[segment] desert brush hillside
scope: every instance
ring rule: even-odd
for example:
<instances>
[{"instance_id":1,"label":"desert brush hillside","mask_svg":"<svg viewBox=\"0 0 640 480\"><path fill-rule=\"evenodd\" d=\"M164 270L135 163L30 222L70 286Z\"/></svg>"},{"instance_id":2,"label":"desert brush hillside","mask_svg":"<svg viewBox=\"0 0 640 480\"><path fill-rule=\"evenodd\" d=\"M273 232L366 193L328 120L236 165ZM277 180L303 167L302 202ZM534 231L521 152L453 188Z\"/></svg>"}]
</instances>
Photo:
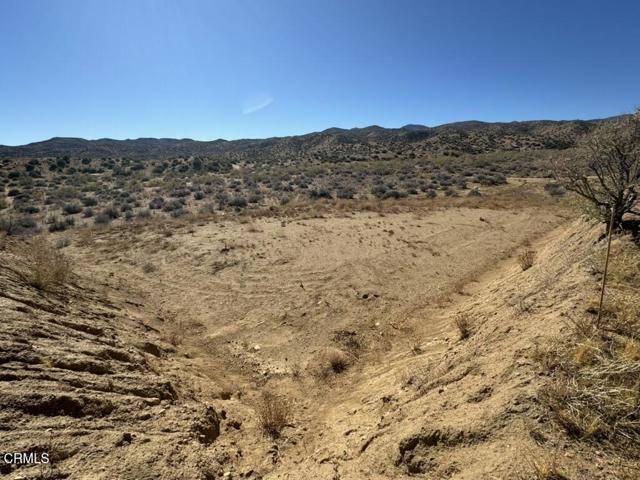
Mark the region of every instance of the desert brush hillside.
<instances>
[{"instance_id":1,"label":"desert brush hillside","mask_svg":"<svg viewBox=\"0 0 640 480\"><path fill-rule=\"evenodd\" d=\"M375 126L348 130L335 128L307 135L269 139L203 142L186 139L89 140L69 138L56 138L19 147L0 147L0 229L14 235L42 230L59 231L85 224L103 225L153 217L175 217L196 213L232 213L240 211L272 209L291 203L324 200L433 198L482 193L483 188L504 184L507 177L550 177L550 162L559 157L568 155L599 126L613 119L583 121L540 121L501 123L463 122L433 127L410 125L397 129L387 129Z\"/></svg>"}]
</instances>

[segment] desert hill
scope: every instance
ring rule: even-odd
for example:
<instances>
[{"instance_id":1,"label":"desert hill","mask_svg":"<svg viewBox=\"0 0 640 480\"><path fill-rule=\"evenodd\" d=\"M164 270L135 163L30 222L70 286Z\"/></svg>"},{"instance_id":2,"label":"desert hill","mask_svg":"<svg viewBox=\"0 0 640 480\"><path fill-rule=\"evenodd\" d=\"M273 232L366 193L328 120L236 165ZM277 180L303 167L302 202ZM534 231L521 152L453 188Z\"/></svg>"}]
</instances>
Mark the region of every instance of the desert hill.
<instances>
[{"instance_id":1,"label":"desert hill","mask_svg":"<svg viewBox=\"0 0 640 480\"><path fill-rule=\"evenodd\" d=\"M305 135L270 139L202 142L186 139L87 140L76 138L58 138L18 147L0 147L0 230L10 234L40 230L54 231L94 223L98 225L140 218L178 217L200 213L226 214L246 210L262 211L290 204L321 201L379 200L409 198L436 199L442 197L483 194L483 189L506 183L506 177L550 177L550 163L559 156L570 155L578 143L604 120L582 121L537 121L504 123L462 122L434 127L410 125L395 130L374 126L346 130L335 128Z\"/></svg>"},{"instance_id":2,"label":"desert hill","mask_svg":"<svg viewBox=\"0 0 640 480\"><path fill-rule=\"evenodd\" d=\"M495 123L475 121L460 122L431 127L420 125L409 125L399 128L384 128L374 125L362 128L343 129L332 128L319 132L282 138L200 141L190 139L146 138L119 140L107 139L87 140L79 138L54 137L48 140L15 147L0 146L0 157L52 157L65 155L83 157L129 157L135 159L164 158L177 156L210 155L229 153L241 153L245 150L265 150L296 149L308 150L327 144L375 143L383 145L414 144L434 153L452 148L459 153L484 153L495 150L507 150L521 148L566 148L574 145L579 136L589 132L592 128L604 120L534 121ZM474 146L474 142L482 143Z\"/></svg>"}]
</instances>

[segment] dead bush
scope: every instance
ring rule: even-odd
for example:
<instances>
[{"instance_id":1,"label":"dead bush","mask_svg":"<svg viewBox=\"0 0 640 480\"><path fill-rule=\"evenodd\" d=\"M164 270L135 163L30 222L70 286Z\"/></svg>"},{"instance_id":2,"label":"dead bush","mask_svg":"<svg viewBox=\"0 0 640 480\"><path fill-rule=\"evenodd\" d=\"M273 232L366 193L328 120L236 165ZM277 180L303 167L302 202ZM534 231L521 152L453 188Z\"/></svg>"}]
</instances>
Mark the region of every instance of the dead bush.
<instances>
[{"instance_id":1,"label":"dead bush","mask_svg":"<svg viewBox=\"0 0 640 480\"><path fill-rule=\"evenodd\" d=\"M561 366L561 359L558 351L566 346L557 339L550 340L546 340L543 345L537 342L535 343L533 351L530 358L542 368L543 372L548 374L552 373Z\"/></svg>"},{"instance_id":2,"label":"dead bush","mask_svg":"<svg viewBox=\"0 0 640 480\"><path fill-rule=\"evenodd\" d=\"M332 371L335 373L341 373L345 371L349 366L349 362L347 356L343 353L339 351L335 351L330 354L328 358L328 361Z\"/></svg>"},{"instance_id":3,"label":"dead bush","mask_svg":"<svg viewBox=\"0 0 640 480\"><path fill-rule=\"evenodd\" d=\"M255 408L258 418L260 427L265 434L273 438L278 438L284 428L290 421L291 413L289 403L282 398L270 392L263 392L260 398L257 402Z\"/></svg>"},{"instance_id":4,"label":"dead bush","mask_svg":"<svg viewBox=\"0 0 640 480\"><path fill-rule=\"evenodd\" d=\"M44 291L51 291L68 282L72 274L72 270L70 262L64 254L44 237L38 236L25 243L19 244L17 253L23 260L25 267L25 271L23 275L24 280L30 285Z\"/></svg>"},{"instance_id":5,"label":"dead bush","mask_svg":"<svg viewBox=\"0 0 640 480\"><path fill-rule=\"evenodd\" d=\"M469 318L465 315L457 315L454 319L454 324L457 328L460 340L466 339L470 337L472 332L470 323Z\"/></svg>"},{"instance_id":6,"label":"dead bush","mask_svg":"<svg viewBox=\"0 0 640 480\"><path fill-rule=\"evenodd\" d=\"M324 353L319 358L311 368L312 375L321 380L326 380L335 375L341 374L349 368L350 364L350 358L346 353L341 350L335 349L331 349Z\"/></svg>"},{"instance_id":7,"label":"dead bush","mask_svg":"<svg viewBox=\"0 0 640 480\"><path fill-rule=\"evenodd\" d=\"M535 252L532 250L527 250L523 252L518 256L518 263L522 270L525 271L532 267L534 263L535 257Z\"/></svg>"}]
</instances>

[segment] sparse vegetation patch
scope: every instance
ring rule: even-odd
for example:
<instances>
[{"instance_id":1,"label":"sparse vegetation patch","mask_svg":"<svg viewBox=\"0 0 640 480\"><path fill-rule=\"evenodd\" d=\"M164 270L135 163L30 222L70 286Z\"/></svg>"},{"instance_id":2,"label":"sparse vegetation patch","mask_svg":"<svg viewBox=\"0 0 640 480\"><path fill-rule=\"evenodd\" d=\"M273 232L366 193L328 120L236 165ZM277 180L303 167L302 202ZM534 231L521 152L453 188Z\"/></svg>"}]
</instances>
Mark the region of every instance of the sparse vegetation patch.
<instances>
[{"instance_id":1,"label":"sparse vegetation patch","mask_svg":"<svg viewBox=\"0 0 640 480\"><path fill-rule=\"evenodd\" d=\"M290 406L285 399L271 392L263 392L260 397L255 406L256 411L260 427L265 434L273 438L278 438L283 430L291 420L291 411Z\"/></svg>"},{"instance_id":2,"label":"sparse vegetation patch","mask_svg":"<svg viewBox=\"0 0 640 480\"><path fill-rule=\"evenodd\" d=\"M22 258L25 267L25 271L23 277L29 284L41 290L50 291L55 289L68 282L71 278L72 270L70 261L60 249L53 245L43 236L37 236L28 241L17 246L18 253Z\"/></svg>"}]
</instances>

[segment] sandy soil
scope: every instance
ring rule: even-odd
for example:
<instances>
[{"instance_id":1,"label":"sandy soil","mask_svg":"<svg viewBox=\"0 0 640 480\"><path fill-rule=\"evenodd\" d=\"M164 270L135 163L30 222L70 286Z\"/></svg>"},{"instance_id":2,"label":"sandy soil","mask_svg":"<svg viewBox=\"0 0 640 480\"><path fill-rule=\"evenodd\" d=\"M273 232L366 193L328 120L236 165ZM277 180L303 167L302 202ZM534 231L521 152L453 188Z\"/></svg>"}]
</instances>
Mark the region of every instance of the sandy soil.
<instances>
[{"instance_id":1,"label":"sandy soil","mask_svg":"<svg viewBox=\"0 0 640 480\"><path fill-rule=\"evenodd\" d=\"M326 348L344 348L345 332L353 332L364 353L390 351L399 342L415 342L420 335L431 333L430 311L445 307L456 296L465 295L465 285L526 242L555 226L559 218L541 211L512 212L483 209L451 209L421 214L411 213L387 215L357 214L342 218L325 218L290 221L262 219L243 224L227 222L190 226L165 238L164 232L123 233L122 237L96 235L90 253L81 250L82 262L97 267L96 276L106 270L134 287L141 303L157 306L157 327L181 332L176 340L214 381L228 380L228 388L240 388L248 381L261 385L298 370L307 370ZM150 273L142 273L148 263L158 269Z\"/></svg>"},{"instance_id":2,"label":"sandy soil","mask_svg":"<svg viewBox=\"0 0 640 480\"><path fill-rule=\"evenodd\" d=\"M547 209L453 208L392 214L369 212L313 218L202 222L168 227L144 226L79 234L65 250L75 262L80 279L58 314L15 310L34 293L21 291L3 299L5 309L13 309L16 323L29 314L38 322L56 322L64 315L83 321L101 305L106 318L93 321L109 330L113 345L130 355L129 363L144 365L125 376L113 366L124 354L101 357L111 369L98 373L85 372L78 364L35 362L38 372L50 375L53 389L80 374L85 382L67 395L112 399L114 411L97 414L89 408L78 419L65 410L33 411L19 406L28 388L43 387L25 375L1 380L12 385L16 395L3 397L7 438L14 447L38 444L25 436L42 431L50 432L50 444L66 446L51 478L368 478L509 478L525 453L535 449L527 422L539 421L534 399L539 380L527 354L536 338L562 329L558 318L583 291L588 280L578 269L569 276L598 234L578 225L567 227L564 218ZM291 420L277 440L261 433L254 407L261 392L269 391L283 396L292 410ZM538 249L540 263L525 273L518 268L512 255L524 248ZM460 341L452 321L459 314L471 318L472 338ZM349 366L339 374L327 369L328 359L339 351ZM73 347L62 337L66 350L92 349L102 335L88 333L85 347ZM163 394L131 392L133 383L155 392L162 380L169 389ZM14 372L26 370L24 357L9 361ZM41 356L53 357L51 344L35 345ZM118 388L95 385L110 376ZM6 330L3 339L16 344L15 334ZM88 283L94 287L84 302L81 298ZM19 468L13 478L31 471ZM555 284L554 297L547 290Z\"/></svg>"}]
</instances>

